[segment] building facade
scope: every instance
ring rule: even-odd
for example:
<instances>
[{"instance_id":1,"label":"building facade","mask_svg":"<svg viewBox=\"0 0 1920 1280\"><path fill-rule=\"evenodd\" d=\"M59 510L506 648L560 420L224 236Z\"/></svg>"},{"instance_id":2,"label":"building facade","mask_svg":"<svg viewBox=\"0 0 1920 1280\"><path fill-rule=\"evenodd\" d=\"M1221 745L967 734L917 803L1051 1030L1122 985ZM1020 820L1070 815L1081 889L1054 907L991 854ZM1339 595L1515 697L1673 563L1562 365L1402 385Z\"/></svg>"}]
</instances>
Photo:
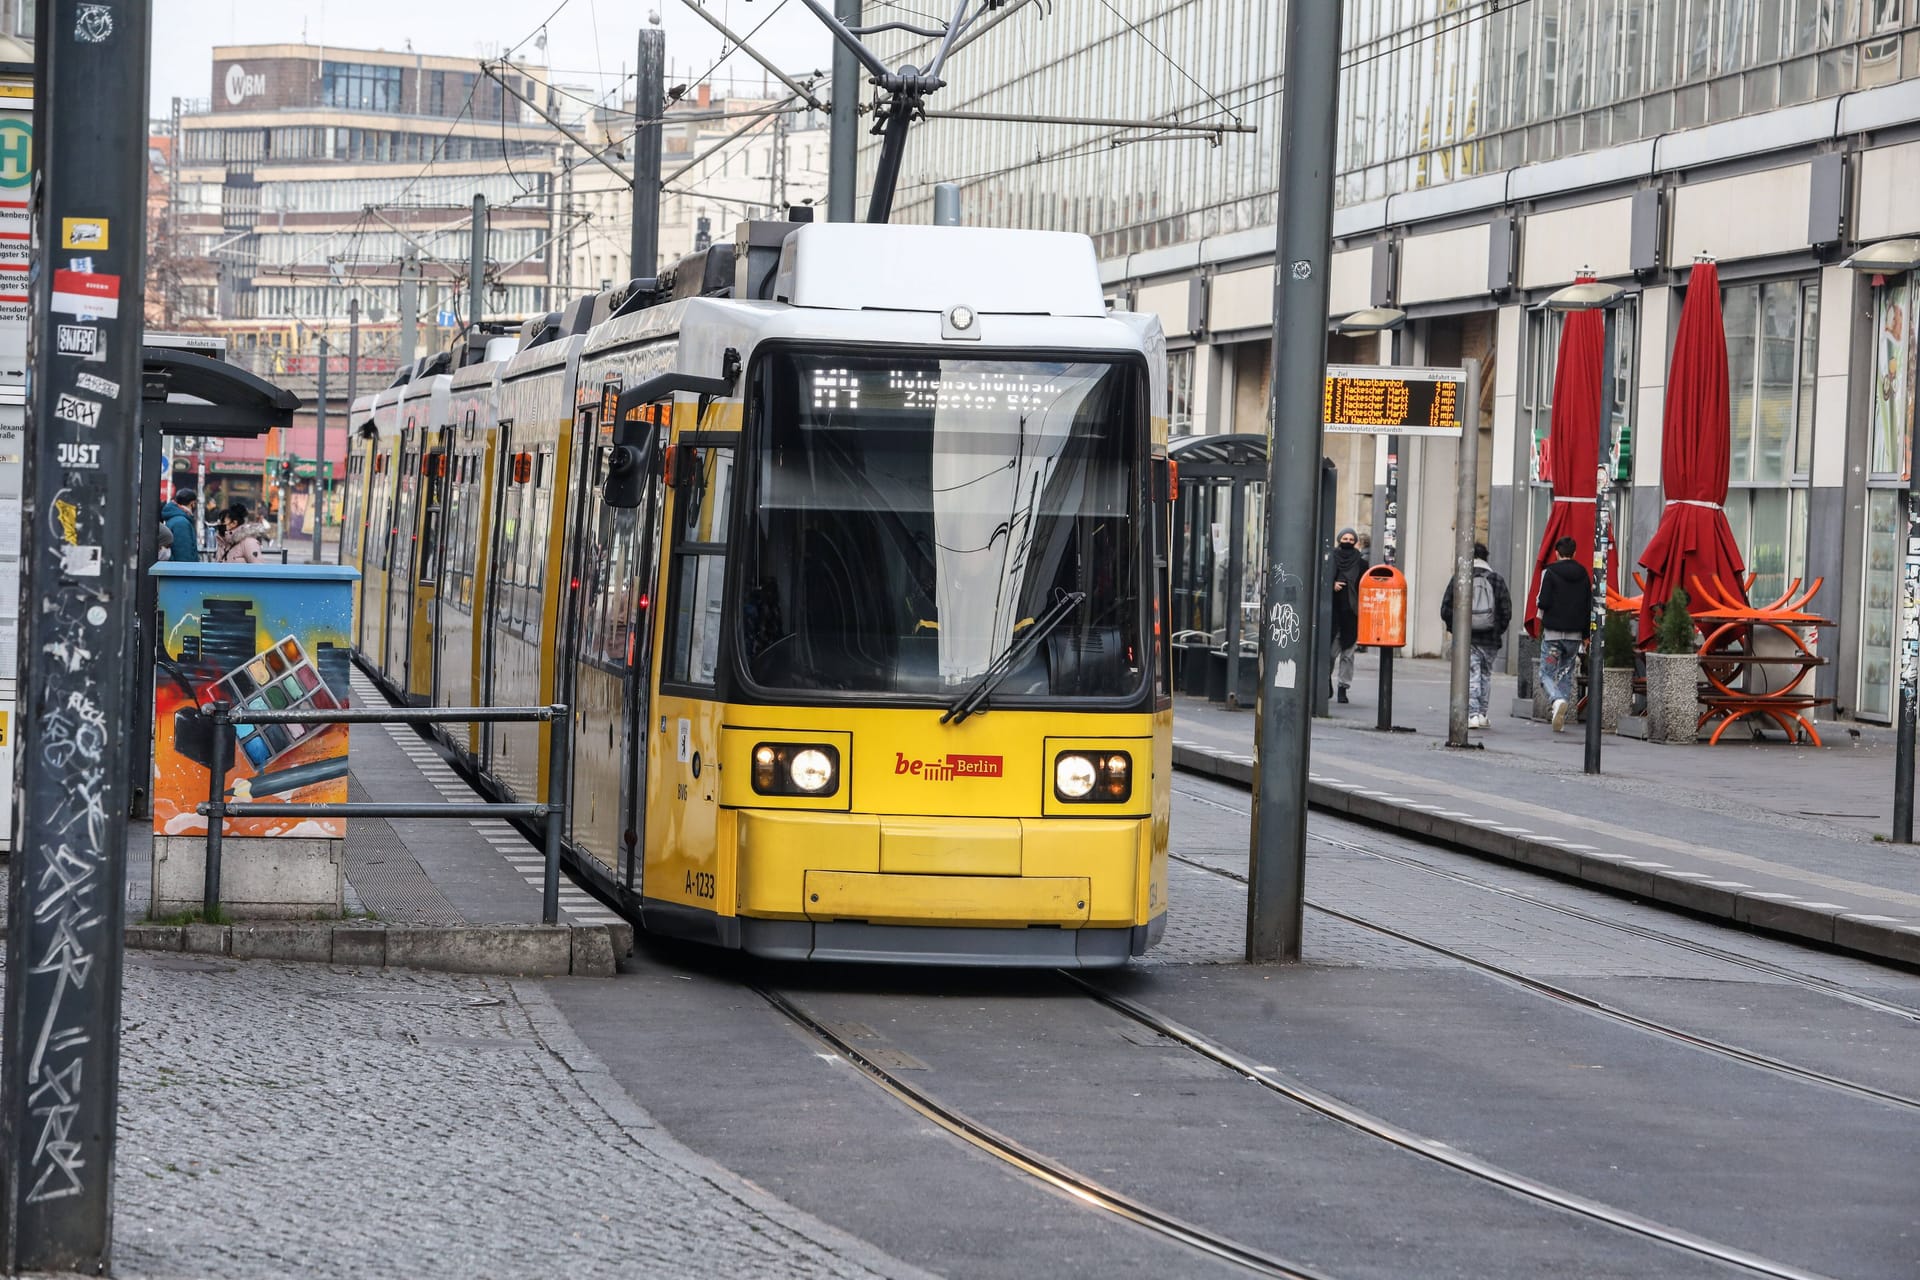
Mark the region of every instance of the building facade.
<instances>
[{"instance_id":1,"label":"building facade","mask_svg":"<svg viewBox=\"0 0 1920 1280\"><path fill-rule=\"evenodd\" d=\"M487 196L488 316L522 317L547 310L550 302L557 136L526 101L550 104L544 68L507 65L496 80L470 58L288 44L214 48L209 99L178 103L172 120L166 213L152 238L153 257L167 267L155 320L164 327L217 333L227 339L230 359L315 401L323 337L330 351L328 397L336 426L345 422L349 302L357 300L361 322L360 390L381 386L406 359L441 347L467 318L472 198ZM315 458L314 414L302 413L289 439L235 445L218 465L235 472L258 465L257 454ZM344 457L344 429L327 449L337 469Z\"/></svg>"},{"instance_id":2,"label":"building facade","mask_svg":"<svg viewBox=\"0 0 1920 1280\"><path fill-rule=\"evenodd\" d=\"M662 131L662 174L665 184L660 205L659 260L636 272L631 268L632 192L623 177L571 147L562 146L560 182L564 247L558 287L563 294L576 295L618 285L637 275L649 275L710 243L730 241L740 221L784 215L788 206L824 203L827 177L827 121L820 113L786 109L778 99L719 94L711 84L701 82L668 107ZM617 110L595 107L563 121L597 151L606 152L616 168L630 171L634 108L631 99ZM562 108L581 100L562 96Z\"/></svg>"},{"instance_id":3,"label":"building facade","mask_svg":"<svg viewBox=\"0 0 1920 1280\"><path fill-rule=\"evenodd\" d=\"M1330 322L1369 305L1395 305L1411 317L1397 338L1330 336L1332 361L1454 365L1469 355L1484 362L1479 527L1511 582L1525 583L1550 497L1538 474L1550 414L1558 325L1538 304L1584 268L1631 290L1611 363L1619 409L1610 425L1620 541L1633 564L1662 513L1660 431L1674 328L1696 261L1719 263L1732 392L1732 478L1726 511L1761 598L1774 599L1795 579L1825 582L1812 607L1840 625L1821 634L1820 690L1842 713L1879 721L1891 716L1899 562L1895 514L1910 462L1914 342L1912 274L1867 275L1839 265L1860 246L1920 232L1920 3L1915 0L1541 0L1499 6L1448 0L1348 0L1344 41ZM1253 124L1259 132L1173 142L1152 130L931 120L911 141L897 216L927 220L934 181L959 180L968 221L1080 231L1095 237L1115 300L1160 315L1173 348L1171 420L1177 432L1267 431L1283 7L1258 0L1154 0L1133 31L1096 6L1018 13L953 59L940 109ZM1415 440L1402 449L1402 563L1413 585L1414 651L1439 651L1438 599L1450 569L1456 446ZM1327 447L1341 471L1339 520L1379 529L1386 458L1372 438L1334 436Z\"/></svg>"}]
</instances>

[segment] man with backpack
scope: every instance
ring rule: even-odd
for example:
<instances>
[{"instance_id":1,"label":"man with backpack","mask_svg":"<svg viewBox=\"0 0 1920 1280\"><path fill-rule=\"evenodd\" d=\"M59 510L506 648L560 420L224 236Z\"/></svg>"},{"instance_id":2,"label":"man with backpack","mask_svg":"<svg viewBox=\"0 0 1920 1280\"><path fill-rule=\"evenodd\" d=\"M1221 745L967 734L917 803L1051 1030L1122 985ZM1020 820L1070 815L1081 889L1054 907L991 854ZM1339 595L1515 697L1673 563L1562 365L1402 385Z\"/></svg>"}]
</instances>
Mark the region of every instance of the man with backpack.
<instances>
[{"instance_id":1,"label":"man with backpack","mask_svg":"<svg viewBox=\"0 0 1920 1280\"><path fill-rule=\"evenodd\" d=\"M1504 578L1493 570L1488 560L1488 548L1482 543L1475 542L1472 578L1470 628L1469 728L1489 728L1488 710L1493 663L1503 645L1512 614L1509 590ZM1453 581L1449 580L1441 604L1441 617L1448 630L1454 630Z\"/></svg>"}]
</instances>

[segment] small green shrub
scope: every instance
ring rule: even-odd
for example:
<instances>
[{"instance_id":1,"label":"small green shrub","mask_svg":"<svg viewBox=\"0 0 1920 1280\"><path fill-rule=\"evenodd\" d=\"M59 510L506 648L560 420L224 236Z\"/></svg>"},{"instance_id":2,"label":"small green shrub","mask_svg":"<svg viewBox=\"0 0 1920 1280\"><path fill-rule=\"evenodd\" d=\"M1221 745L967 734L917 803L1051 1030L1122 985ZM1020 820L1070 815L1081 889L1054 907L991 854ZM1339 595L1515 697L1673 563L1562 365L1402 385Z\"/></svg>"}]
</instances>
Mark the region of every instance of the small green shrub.
<instances>
[{"instance_id":1,"label":"small green shrub","mask_svg":"<svg viewBox=\"0 0 1920 1280\"><path fill-rule=\"evenodd\" d=\"M1602 633L1603 665L1611 669L1632 668L1635 664L1635 648L1631 613L1615 610L1607 613Z\"/></svg>"},{"instance_id":2,"label":"small green shrub","mask_svg":"<svg viewBox=\"0 0 1920 1280\"><path fill-rule=\"evenodd\" d=\"M1696 628L1688 609L1689 600L1684 588L1675 588L1669 600L1663 608L1656 629L1656 651L1662 654L1692 654L1695 650Z\"/></svg>"}]
</instances>

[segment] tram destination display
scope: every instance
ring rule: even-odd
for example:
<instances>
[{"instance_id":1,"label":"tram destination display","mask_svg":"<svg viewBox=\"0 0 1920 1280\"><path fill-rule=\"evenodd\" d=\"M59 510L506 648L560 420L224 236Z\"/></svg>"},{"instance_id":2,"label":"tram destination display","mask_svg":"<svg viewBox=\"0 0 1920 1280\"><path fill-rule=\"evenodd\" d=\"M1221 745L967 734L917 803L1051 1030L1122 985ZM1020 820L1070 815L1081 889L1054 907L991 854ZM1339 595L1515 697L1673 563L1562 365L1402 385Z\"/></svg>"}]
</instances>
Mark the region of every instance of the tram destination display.
<instances>
[{"instance_id":1,"label":"tram destination display","mask_svg":"<svg viewBox=\"0 0 1920 1280\"><path fill-rule=\"evenodd\" d=\"M1324 426L1330 432L1456 437L1460 434L1459 399L1463 393L1465 373L1457 369L1328 365L1325 387Z\"/></svg>"}]
</instances>

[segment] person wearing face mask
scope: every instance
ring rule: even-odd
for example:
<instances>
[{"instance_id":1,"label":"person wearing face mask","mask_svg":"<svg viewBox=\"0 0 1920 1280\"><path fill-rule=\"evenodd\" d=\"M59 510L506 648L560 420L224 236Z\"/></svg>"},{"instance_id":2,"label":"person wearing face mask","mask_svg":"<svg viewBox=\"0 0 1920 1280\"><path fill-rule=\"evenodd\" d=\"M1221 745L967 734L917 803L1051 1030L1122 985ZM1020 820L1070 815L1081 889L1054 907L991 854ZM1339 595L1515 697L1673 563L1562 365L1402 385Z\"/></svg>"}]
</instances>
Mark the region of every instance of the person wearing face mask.
<instances>
[{"instance_id":1,"label":"person wearing face mask","mask_svg":"<svg viewBox=\"0 0 1920 1280\"><path fill-rule=\"evenodd\" d=\"M1337 702L1349 703L1348 691L1352 682L1358 632L1358 594L1361 576L1369 564L1366 555L1358 549L1356 530L1344 527L1339 533L1331 564L1332 618L1333 622L1332 671Z\"/></svg>"}]
</instances>

